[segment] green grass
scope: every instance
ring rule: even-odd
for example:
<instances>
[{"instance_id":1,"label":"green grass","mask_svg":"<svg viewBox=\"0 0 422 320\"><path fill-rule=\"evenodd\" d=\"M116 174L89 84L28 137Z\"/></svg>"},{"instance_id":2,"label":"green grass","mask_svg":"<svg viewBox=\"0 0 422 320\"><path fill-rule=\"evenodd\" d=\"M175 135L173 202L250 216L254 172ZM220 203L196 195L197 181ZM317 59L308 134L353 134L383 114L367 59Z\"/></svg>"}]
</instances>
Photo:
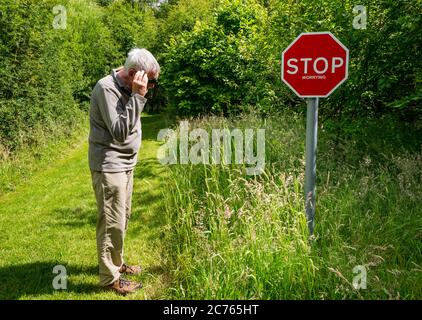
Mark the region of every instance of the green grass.
<instances>
[{"instance_id":1,"label":"green grass","mask_svg":"<svg viewBox=\"0 0 422 320\"><path fill-rule=\"evenodd\" d=\"M420 134L414 151L404 149L405 141L390 141L389 136L412 135L417 138L420 131L378 122L373 126L368 122L362 131L347 139L337 136L328 130L321 129L317 162L318 172L315 240L309 241L303 209L304 151L304 117L288 114L282 114L262 120L253 114L236 119L208 118L190 122L191 128L266 128L266 169L264 174L256 177L246 176L244 168L238 165L173 165L170 181L173 190L166 198L168 224L175 226L167 233L174 270L171 292L173 298L218 299L420 299L422 291L422 186L422 161ZM353 287L354 267L363 265L367 272L367 289L357 290Z\"/></svg>"},{"instance_id":2,"label":"green grass","mask_svg":"<svg viewBox=\"0 0 422 320\"><path fill-rule=\"evenodd\" d=\"M20 185L29 180L34 173L43 168L50 166L54 162L68 155L62 151L72 148L72 145L78 142L83 135L87 135L88 129L88 120L85 113L81 110L65 123L55 122L51 122L48 126L38 125L31 129L31 133L21 132L20 140L16 149L10 151L0 144L0 196L7 192L14 191Z\"/></svg>"},{"instance_id":3,"label":"green grass","mask_svg":"<svg viewBox=\"0 0 422 320\"><path fill-rule=\"evenodd\" d=\"M105 292L98 288L98 272L95 241L96 207L87 160L87 131L83 131L78 143L73 144L68 153L58 160L44 165L27 181L17 185L16 190L0 197L0 299L116 299L121 298L113 293ZM162 234L164 226L162 203L161 199L166 185L162 182L167 170L156 161L156 132L165 126L163 119L157 116L143 115L143 142L135 175L133 202L133 213L126 240L125 255L128 263L140 263L144 268L144 272L139 276L132 278L143 282L144 288L127 299L154 299L163 297L170 280L163 249ZM53 270L54 265L63 265L67 268L68 280L68 289L59 291L53 289L52 282L54 277Z\"/></svg>"},{"instance_id":4,"label":"green grass","mask_svg":"<svg viewBox=\"0 0 422 320\"><path fill-rule=\"evenodd\" d=\"M141 263L145 270L141 275L132 278L143 282L145 288L125 298L98 288L95 236L96 210L87 161L87 134L84 128L75 143L65 143L67 152L48 161L42 161L30 178L15 184L15 190L0 196L0 299L158 299L162 298L217 299L420 299L422 290L422 206L422 155L420 149L420 138L403 139L418 133L411 128L404 130L389 125L361 126L363 131L346 138L331 130L321 128L319 136L316 227L314 240L309 241L303 209L304 116L282 114L264 119L251 115L230 119L217 117L191 120L191 128L266 128L266 170L260 177L245 176L244 166L220 165L175 165L168 167L160 165L156 158L158 130L170 126L162 116L143 115L143 142L135 175L133 213L126 241L125 257L129 263ZM68 290L53 290L54 265L66 265L68 276ZM354 276L353 267L363 265L367 270L367 289L355 290L352 285Z\"/></svg>"}]
</instances>

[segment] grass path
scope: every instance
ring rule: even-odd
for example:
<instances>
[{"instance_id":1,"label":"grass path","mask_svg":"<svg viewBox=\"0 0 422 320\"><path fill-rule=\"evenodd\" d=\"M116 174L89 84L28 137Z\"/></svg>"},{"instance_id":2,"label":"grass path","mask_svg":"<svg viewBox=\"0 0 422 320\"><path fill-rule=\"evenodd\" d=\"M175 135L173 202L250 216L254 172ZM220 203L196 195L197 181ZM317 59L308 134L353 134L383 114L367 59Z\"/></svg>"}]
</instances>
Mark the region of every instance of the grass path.
<instances>
[{"instance_id":1,"label":"grass path","mask_svg":"<svg viewBox=\"0 0 422 320\"><path fill-rule=\"evenodd\" d=\"M145 271L139 276L131 278L143 281L144 288L136 293L125 298L97 288L98 272L95 242L96 207L87 160L87 138L84 134L79 143L74 146L68 155L35 174L27 183L23 184L14 191L0 197L0 299L155 299L165 297L169 279L165 266L166 262L163 253L164 247L162 233L164 226L163 208L161 198L165 186L164 179L167 170L156 161L156 152L158 145L156 138L158 130L165 126L161 117L145 115L142 120L143 126L143 141L135 174L132 215L125 245L125 256L128 263L140 263ZM68 277L66 290L55 290L52 285L55 275L52 268L58 264L66 267Z\"/></svg>"}]
</instances>

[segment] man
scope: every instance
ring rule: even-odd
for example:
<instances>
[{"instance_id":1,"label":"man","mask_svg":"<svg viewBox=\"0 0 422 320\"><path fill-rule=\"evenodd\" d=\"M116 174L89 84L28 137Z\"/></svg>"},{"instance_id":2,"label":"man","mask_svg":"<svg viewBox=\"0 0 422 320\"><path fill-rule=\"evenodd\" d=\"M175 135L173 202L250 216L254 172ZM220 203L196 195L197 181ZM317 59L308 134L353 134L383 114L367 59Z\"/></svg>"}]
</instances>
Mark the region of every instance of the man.
<instances>
[{"instance_id":1,"label":"man","mask_svg":"<svg viewBox=\"0 0 422 320\"><path fill-rule=\"evenodd\" d=\"M141 142L141 125L140 116L146 102L145 96L149 89L155 86L160 72L160 67L153 55L146 49L135 48L130 51L123 68L114 69L111 74L98 81L92 92L90 114L89 155L89 163L92 179L92 185L95 192L98 213L96 231L99 268L100 286L124 295L131 293L142 286L140 282L128 281L122 278L121 274L138 274L141 270L139 266L128 266L123 259L123 253L124 239L131 212L131 203L133 183L133 171L137 161L138 152Z\"/></svg>"}]
</instances>

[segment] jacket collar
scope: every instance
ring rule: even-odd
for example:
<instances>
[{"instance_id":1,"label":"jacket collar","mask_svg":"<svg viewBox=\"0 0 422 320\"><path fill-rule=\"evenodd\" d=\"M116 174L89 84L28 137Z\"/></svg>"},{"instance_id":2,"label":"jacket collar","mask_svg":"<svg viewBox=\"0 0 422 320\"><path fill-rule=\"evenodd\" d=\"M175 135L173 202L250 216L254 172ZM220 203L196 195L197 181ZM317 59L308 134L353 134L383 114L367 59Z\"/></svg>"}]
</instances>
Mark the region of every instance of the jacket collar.
<instances>
[{"instance_id":1,"label":"jacket collar","mask_svg":"<svg viewBox=\"0 0 422 320\"><path fill-rule=\"evenodd\" d=\"M122 90L123 91L129 95L131 95L131 90L125 85L117 74L117 72L121 70L122 68L121 66L120 68L114 69L112 71L112 75L114 80L117 84Z\"/></svg>"}]
</instances>

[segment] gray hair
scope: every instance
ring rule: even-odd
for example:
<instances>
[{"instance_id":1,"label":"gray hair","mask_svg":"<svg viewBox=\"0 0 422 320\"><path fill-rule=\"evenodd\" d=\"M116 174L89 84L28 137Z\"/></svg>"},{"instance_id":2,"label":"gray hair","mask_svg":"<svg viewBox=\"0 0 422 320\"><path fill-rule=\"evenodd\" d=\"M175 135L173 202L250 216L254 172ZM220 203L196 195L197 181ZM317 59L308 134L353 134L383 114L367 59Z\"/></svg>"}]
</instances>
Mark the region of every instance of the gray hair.
<instances>
[{"instance_id":1,"label":"gray hair","mask_svg":"<svg viewBox=\"0 0 422 320\"><path fill-rule=\"evenodd\" d=\"M152 73L157 76L160 72L160 67L155 57L146 49L134 48L129 51L128 56L124 64L124 68L126 72L132 68L136 70L143 70L148 73Z\"/></svg>"}]
</instances>

